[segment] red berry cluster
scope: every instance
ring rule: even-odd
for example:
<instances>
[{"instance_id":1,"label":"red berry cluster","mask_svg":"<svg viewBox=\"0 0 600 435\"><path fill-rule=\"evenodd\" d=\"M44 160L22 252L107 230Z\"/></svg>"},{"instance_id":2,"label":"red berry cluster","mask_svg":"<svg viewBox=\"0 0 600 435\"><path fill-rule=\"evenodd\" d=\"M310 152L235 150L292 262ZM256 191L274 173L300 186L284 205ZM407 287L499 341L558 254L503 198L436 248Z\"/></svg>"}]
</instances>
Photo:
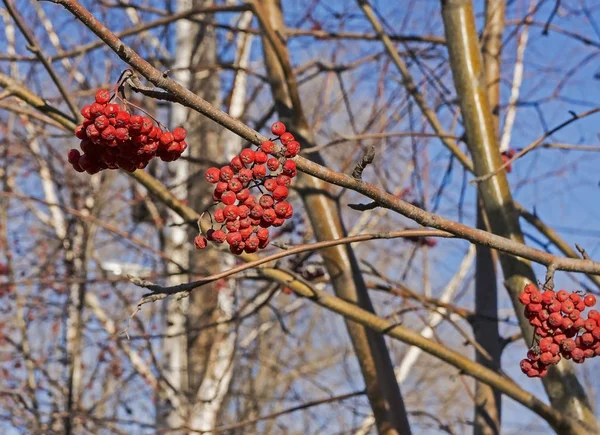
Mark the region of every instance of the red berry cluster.
<instances>
[{"instance_id":1,"label":"red berry cluster","mask_svg":"<svg viewBox=\"0 0 600 435\"><path fill-rule=\"evenodd\" d=\"M82 124L77 126L75 130L75 136L81 140L80 147L83 153L76 149L68 150L68 160L76 171L93 174L106 169L117 169L121 168L131 172L145 168L151 159L156 156L165 161L173 161L179 158L181 154L187 147L185 140L187 134L185 129L177 128L172 131L163 130L149 117L133 115L119 104L110 102L114 98L108 90L102 89L95 93L95 102L82 108L81 113L85 118Z\"/></svg>"},{"instance_id":2,"label":"red berry cluster","mask_svg":"<svg viewBox=\"0 0 600 435\"><path fill-rule=\"evenodd\" d=\"M520 362L521 371L530 377L542 377L546 375L548 367L559 362L562 358L571 359L577 363L583 363L585 359L600 355L600 312L591 309L586 320L582 314L585 309L596 304L596 297L590 294L582 296L576 292L569 293L565 290L556 291L548 290L542 292L532 284L527 284L519 298L520 302L526 306L525 313L531 325L535 326L535 333L539 343L527 352L527 358Z\"/></svg>"},{"instance_id":3,"label":"red berry cluster","mask_svg":"<svg viewBox=\"0 0 600 435\"><path fill-rule=\"evenodd\" d=\"M207 181L216 185L212 196L218 205L224 205L214 210L212 216L215 222L222 225L217 229L213 228L207 232L206 237L199 235L194 239L196 249L204 249L209 241L229 244L231 252L238 255L243 252L252 253L267 246L270 238L268 227L279 227L294 214L292 205L286 201L288 194L288 187L297 173L296 164L291 158L297 156L300 150L300 145L282 122L274 122L270 131L276 136L283 147L279 149L272 140L264 141L256 151L247 147L231 160L230 164L220 168L212 167L207 170L205 176ZM257 189L257 195L251 193L249 189Z\"/></svg>"}]
</instances>

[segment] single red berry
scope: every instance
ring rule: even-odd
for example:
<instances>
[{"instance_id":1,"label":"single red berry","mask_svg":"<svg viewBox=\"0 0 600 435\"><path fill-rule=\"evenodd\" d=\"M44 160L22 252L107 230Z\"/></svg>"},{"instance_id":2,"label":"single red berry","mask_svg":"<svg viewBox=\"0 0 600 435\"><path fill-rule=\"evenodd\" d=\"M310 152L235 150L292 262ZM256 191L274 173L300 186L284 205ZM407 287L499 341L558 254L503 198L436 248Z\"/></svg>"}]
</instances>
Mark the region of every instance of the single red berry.
<instances>
[{"instance_id":1,"label":"single red berry","mask_svg":"<svg viewBox=\"0 0 600 435\"><path fill-rule=\"evenodd\" d=\"M220 173L220 177L221 181L229 181L233 178L234 174L234 173L233 169L229 166L225 166L221 168Z\"/></svg>"},{"instance_id":2,"label":"single red berry","mask_svg":"<svg viewBox=\"0 0 600 435\"><path fill-rule=\"evenodd\" d=\"M159 139L159 141L163 146L167 146L174 141L174 138L171 132L170 132L167 131L162 133Z\"/></svg>"},{"instance_id":3,"label":"single red berry","mask_svg":"<svg viewBox=\"0 0 600 435\"><path fill-rule=\"evenodd\" d=\"M109 126L110 125L109 120L105 115L100 115L94 120L94 124L98 130L102 130Z\"/></svg>"},{"instance_id":4,"label":"single red berry","mask_svg":"<svg viewBox=\"0 0 600 435\"><path fill-rule=\"evenodd\" d=\"M584 358L585 360L584 352L583 350L579 348L576 348L571 351L571 356L574 362L579 363L583 362Z\"/></svg>"},{"instance_id":5,"label":"single red berry","mask_svg":"<svg viewBox=\"0 0 600 435\"><path fill-rule=\"evenodd\" d=\"M236 201L236 196L234 192L228 191L221 196L221 202L222 202L226 205L233 205Z\"/></svg>"},{"instance_id":6,"label":"single red berry","mask_svg":"<svg viewBox=\"0 0 600 435\"><path fill-rule=\"evenodd\" d=\"M130 117L129 122L130 129L133 131L138 132L142 129L143 121L143 117L138 115L134 115Z\"/></svg>"},{"instance_id":7,"label":"single red berry","mask_svg":"<svg viewBox=\"0 0 600 435\"><path fill-rule=\"evenodd\" d=\"M112 125L108 125L102 132L101 135L104 140L111 141L115 139L116 135L116 130Z\"/></svg>"},{"instance_id":8,"label":"single red berry","mask_svg":"<svg viewBox=\"0 0 600 435\"><path fill-rule=\"evenodd\" d=\"M100 104L107 104L111 97L110 91L109 91L105 89L101 89L96 92L95 97L95 101Z\"/></svg>"},{"instance_id":9,"label":"single red berry","mask_svg":"<svg viewBox=\"0 0 600 435\"><path fill-rule=\"evenodd\" d=\"M243 202L250 197L250 193L249 189L245 188L244 188L236 194L236 198L240 201Z\"/></svg>"},{"instance_id":10,"label":"single red berry","mask_svg":"<svg viewBox=\"0 0 600 435\"><path fill-rule=\"evenodd\" d=\"M567 339L567 336L564 334L557 334L553 336L553 339L556 344L560 346L561 345L563 341Z\"/></svg>"},{"instance_id":11,"label":"single red berry","mask_svg":"<svg viewBox=\"0 0 600 435\"><path fill-rule=\"evenodd\" d=\"M600 326L598 326L591 331L592 335L595 339L600 341Z\"/></svg>"},{"instance_id":12,"label":"single red berry","mask_svg":"<svg viewBox=\"0 0 600 435\"><path fill-rule=\"evenodd\" d=\"M85 127L82 125L78 125L74 131L75 135L77 138L82 140L87 138Z\"/></svg>"},{"instance_id":13,"label":"single red berry","mask_svg":"<svg viewBox=\"0 0 600 435\"><path fill-rule=\"evenodd\" d=\"M585 310L586 308L586 306L583 300L581 300L575 304L576 309L580 311L581 312Z\"/></svg>"},{"instance_id":14,"label":"single red berry","mask_svg":"<svg viewBox=\"0 0 600 435\"><path fill-rule=\"evenodd\" d=\"M231 221L227 221L226 224L226 229L230 232L238 232L241 228L241 224L239 220L233 220Z\"/></svg>"},{"instance_id":15,"label":"single red berry","mask_svg":"<svg viewBox=\"0 0 600 435\"><path fill-rule=\"evenodd\" d=\"M270 171L276 171L279 167L280 164L278 159L274 158L269 158L267 161L267 166Z\"/></svg>"},{"instance_id":16,"label":"single red berry","mask_svg":"<svg viewBox=\"0 0 600 435\"><path fill-rule=\"evenodd\" d=\"M243 205L238 206L237 208L238 216L241 218L239 219L244 219L248 217L250 210L248 206L241 204Z\"/></svg>"},{"instance_id":17,"label":"single red berry","mask_svg":"<svg viewBox=\"0 0 600 435\"><path fill-rule=\"evenodd\" d=\"M293 208L291 204L288 204L288 209L286 215L283 217L286 219L290 219L292 217L293 213Z\"/></svg>"},{"instance_id":18,"label":"single red berry","mask_svg":"<svg viewBox=\"0 0 600 435\"><path fill-rule=\"evenodd\" d=\"M586 332L581 335L581 340L583 344L584 345L588 347L594 344L595 340L593 336L590 332Z\"/></svg>"},{"instance_id":19,"label":"single red berry","mask_svg":"<svg viewBox=\"0 0 600 435\"><path fill-rule=\"evenodd\" d=\"M226 239L227 243L230 245L234 246L239 245L242 241L242 237L240 233L238 232L231 232L227 234Z\"/></svg>"},{"instance_id":20,"label":"single red berry","mask_svg":"<svg viewBox=\"0 0 600 435\"><path fill-rule=\"evenodd\" d=\"M205 237L199 235L197 236L196 236L194 240L194 244L195 248L199 250L202 249L206 248L207 244L207 241Z\"/></svg>"},{"instance_id":21,"label":"single red berry","mask_svg":"<svg viewBox=\"0 0 600 435\"><path fill-rule=\"evenodd\" d=\"M278 186L276 180L272 178L265 180L264 185L265 189L271 192L274 191L277 186Z\"/></svg>"},{"instance_id":22,"label":"single red berry","mask_svg":"<svg viewBox=\"0 0 600 435\"><path fill-rule=\"evenodd\" d=\"M225 217L227 221L232 221L237 219L239 215L238 211L238 207L234 205L228 205L224 208L223 212Z\"/></svg>"},{"instance_id":23,"label":"single red berry","mask_svg":"<svg viewBox=\"0 0 600 435\"><path fill-rule=\"evenodd\" d=\"M265 152L261 151L256 151L254 155L254 160L255 164L262 164L266 163L268 159L268 155Z\"/></svg>"},{"instance_id":24,"label":"single red berry","mask_svg":"<svg viewBox=\"0 0 600 435\"><path fill-rule=\"evenodd\" d=\"M566 317L562 318L562 319L560 327L564 330L567 330L573 327L573 322L570 318ZM560 312L555 314L559 314L560 316Z\"/></svg>"},{"instance_id":25,"label":"single red berry","mask_svg":"<svg viewBox=\"0 0 600 435\"><path fill-rule=\"evenodd\" d=\"M115 118L119 112L120 108L121 107L117 104L107 104L105 108L104 109L103 114L109 118Z\"/></svg>"},{"instance_id":26,"label":"single red berry","mask_svg":"<svg viewBox=\"0 0 600 435\"><path fill-rule=\"evenodd\" d=\"M588 314L588 318L590 318L595 320L598 322L599 319L600 321L600 312L599 312L596 310L590 310Z\"/></svg>"},{"instance_id":27,"label":"single red berry","mask_svg":"<svg viewBox=\"0 0 600 435\"><path fill-rule=\"evenodd\" d=\"M275 150L275 144L271 141L267 141L269 140L265 141L261 144L261 151L262 151L267 154L273 154Z\"/></svg>"},{"instance_id":28,"label":"single red berry","mask_svg":"<svg viewBox=\"0 0 600 435\"><path fill-rule=\"evenodd\" d=\"M218 182L220 178L221 172L218 168L214 167L210 167L206 172L205 175L206 180L210 183L214 183L213 184Z\"/></svg>"},{"instance_id":29,"label":"single red berry","mask_svg":"<svg viewBox=\"0 0 600 435\"><path fill-rule=\"evenodd\" d=\"M569 318L575 322L581 318L581 313L579 310L575 309L569 314Z\"/></svg>"},{"instance_id":30,"label":"single red berry","mask_svg":"<svg viewBox=\"0 0 600 435\"><path fill-rule=\"evenodd\" d=\"M289 141L286 146L285 154L284 152L285 157L292 158L298 155L300 151L300 144L296 141Z\"/></svg>"},{"instance_id":31,"label":"single red berry","mask_svg":"<svg viewBox=\"0 0 600 435\"><path fill-rule=\"evenodd\" d=\"M267 194L263 194L259 200L259 205L265 209L272 207L274 201L272 196Z\"/></svg>"},{"instance_id":32,"label":"single red berry","mask_svg":"<svg viewBox=\"0 0 600 435\"><path fill-rule=\"evenodd\" d=\"M274 209L276 214L279 218L284 218L287 213L289 205L286 201L281 201L274 205Z\"/></svg>"},{"instance_id":33,"label":"single red berry","mask_svg":"<svg viewBox=\"0 0 600 435\"><path fill-rule=\"evenodd\" d=\"M578 303L581 299L580 295L576 293L571 293L569 297L570 300L573 301L574 304Z\"/></svg>"},{"instance_id":34,"label":"single red berry","mask_svg":"<svg viewBox=\"0 0 600 435\"><path fill-rule=\"evenodd\" d=\"M252 225L252 220L248 217L244 218L239 220L240 224L240 228L244 229L247 228L252 228L253 231L254 229ZM243 205L239 208L244 207L246 207Z\"/></svg>"},{"instance_id":35,"label":"single red berry","mask_svg":"<svg viewBox=\"0 0 600 435\"><path fill-rule=\"evenodd\" d=\"M87 119L91 119L92 118L91 111L90 112L91 108L90 105L86 105L82 107L81 112L80 112L83 117Z\"/></svg>"},{"instance_id":36,"label":"single red berry","mask_svg":"<svg viewBox=\"0 0 600 435\"><path fill-rule=\"evenodd\" d=\"M255 205L250 211L249 216L254 219L258 219L261 218L264 212L264 208L259 205Z\"/></svg>"},{"instance_id":37,"label":"single red berry","mask_svg":"<svg viewBox=\"0 0 600 435\"><path fill-rule=\"evenodd\" d=\"M251 236L247 238L245 250L246 248L246 252L249 252L248 249L249 248L254 251L258 250L259 243L260 241L257 236Z\"/></svg>"},{"instance_id":38,"label":"single red berry","mask_svg":"<svg viewBox=\"0 0 600 435\"><path fill-rule=\"evenodd\" d=\"M241 229L239 231L242 236L242 239L245 241L253 234L254 230L251 226L247 226L243 228L241 228L242 226L240 221L240 227Z\"/></svg>"},{"instance_id":39,"label":"single red berry","mask_svg":"<svg viewBox=\"0 0 600 435\"><path fill-rule=\"evenodd\" d=\"M128 125L130 121L131 116L128 112L124 111L119 111L116 116L116 126L119 127L124 127Z\"/></svg>"},{"instance_id":40,"label":"single red berry","mask_svg":"<svg viewBox=\"0 0 600 435\"><path fill-rule=\"evenodd\" d=\"M584 327L588 332L590 332L596 328L597 326L596 320L587 318L589 319L585 320Z\"/></svg>"},{"instance_id":41,"label":"single red berry","mask_svg":"<svg viewBox=\"0 0 600 435\"><path fill-rule=\"evenodd\" d=\"M257 231L257 238L262 241L265 241L269 239L269 230L266 228L259 228Z\"/></svg>"},{"instance_id":42,"label":"single red berry","mask_svg":"<svg viewBox=\"0 0 600 435\"><path fill-rule=\"evenodd\" d=\"M286 128L284 124L283 123L278 121L271 125L271 132L276 136L280 136L284 133L286 132Z\"/></svg>"},{"instance_id":43,"label":"single red berry","mask_svg":"<svg viewBox=\"0 0 600 435\"><path fill-rule=\"evenodd\" d=\"M561 347L563 351L569 353L573 351L576 347L576 344L574 340L570 338L568 338L562 342Z\"/></svg>"},{"instance_id":44,"label":"single red berry","mask_svg":"<svg viewBox=\"0 0 600 435\"><path fill-rule=\"evenodd\" d=\"M221 193L223 193L228 190L229 184L229 183L223 181L219 181L218 183L217 181L215 188L215 192L223 194Z\"/></svg>"},{"instance_id":45,"label":"single red berry","mask_svg":"<svg viewBox=\"0 0 600 435\"><path fill-rule=\"evenodd\" d=\"M75 149L70 149L68 152L68 162L71 164L77 163L80 157L80 153L79 150Z\"/></svg>"},{"instance_id":46,"label":"single red berry","mask_svg":"<svg viewBox=\"0 0 600 435\"><path fill-rule=\"evenodd\" d=\"M94 124L93 124L86 126L86 133L87 137L91 139L98 138L100 134L100 132Z\"/></svg>"},{"instance_id":47,"label":"single red berry","mask_svg":"<svg viewBox=\"0 0 600 435\"><path fill-rule=\"evenodd\" d=\"M534 290L537 290L536 286L530 283L530 284L525 285L524 290L524 292L529 294L530 293Z\"/></svg>"},{"instance_id":48,"label":"single red berry","mask_svg":"<svg viewBox=\"0 0 600 435\"><path fill-rule=\"evenodd\" d=\"M280 201L286 199L288 195L288 191L287 187L278 185L273 191L272 196L273 194L273 198L277 201Z\"/></svg>"},{"instance_id":49,"label":"single red berry","mask_svg":"<svg viewBox=\"0 0 600 435\"><path fill-rule=\"evenodd\" d=\"M555 299L555 292L551 290L546 290L542 295L542 303L548 305Z\"/></svg>"},{"instance_id":50,"label":"single red berry","mask_svg":"<svg viewBox=\"0 0 600 435\"><path fill-rule=\"evenodd\" d=\"M294 136L289 132L286 132L282 134L279 139L284 146L288 144L287 143L294 140Z\"/></svg>"},{"instance_id":51,"label":"single red berry","mask_svg":"<svg viewBox=\"0 0 600 435\"><path fill-rule=\"evenodd\" d=\"M553 362L554 358L554 354L553 356L550 352L543 352L540 356L540 362L545 365L549 365Z\"/></svg>"},{"instance_id":52,"label":"single red berry","mask_svg":"<svg viewBox=\"0 0 600 435\"><path fill-rule=\"evenodd\" d=\"M295 176L296 170L296 163L292 160L288 160L284 163L283 168L283 174L287 175L291 177Z\"/></svg>"},{"instance_id":53,"label":"single red berry","mask_svg":"<svg viewBox=\"0 0 600 435\"><path fill-rule=\"evenodd\" d=\"M230 165L233 169L234 171L238 171L243 168L244 168L244 164L241 159L240 156L236 156L231 159Z\"/></svg>"},{"instance_id":54,"label":"single red berry","mask_svg":"<svg viewBox=\"0 0 600 435\"><path fill-rule=\"evenodd\" d=\"M243 185L241 181L238 178L234 177L229 182L228 186L228 190L230 190L235 193L239 192L243 189Z\"/></svg>"},{"instance_id":55,"label":"single red berry","mask_svg":"<svg viewBox=\"0 0 600 435\"><path fill-rule=\"evenodd\" d=\"M569 297L569 293L565 290L564 289L558 291L556 296L559 301L562 302L566 301Z\"/></svg>"},{"instance_id":56,"label":"single red berry","mask_svg":"<svg viewBox=\"0 0 600 435\"><path fill-rule=\"evenodd\" d=\"M219 229L219 230L214 231L212 235L212 240L217 243L222 243L225 241L226 237L226 233L223 231Z\"/></svg>"},{"instance_id":57,"label":"single red berry","mask_svg":"<svg viewBox=\"0 0 600 435\"><path fill-rule=\"evenodd\" d=\"M527 373L528 371L532 369L531 361L528 360L528 359L524 359L520 361L520 367L523 373Z\"/></svg>"},{"instance_id":58,"label":"single red berry","mask_svg":"<svg viewBox=\"0 0 600 435\"><path fill-rule=\"evenodd\" d=\"M253 163L255 159L255 151L249 148L246 148L242 150L240 154L240 158L243 163L247 165L249 165Z\"/></svg>"},{"instance_id":59,"label":"single red berry","mask_svg":"<svg viewBox=\"0 0 600 435\"><path fill-rule=\"evenodd\" d=\"M285 186L289 186L291 183L291 179L289 176L282 174L281 174L276 177L277 184L280 185Z\"/></svg>"},{"instance_id":60,"label":"single red berry","mask_svg":"<svg viewBox=\"0 0 600 435\"><path fill-rule=\"evenodd\" d=\"M187 136L187 132L184 128L180 127L176 127L172 132L175 141L176 141L180 142L185 140Z\"/></svg>"},{"instance_id":61,"label":"single red berry","mask_svg":"<svg viewBox=\"0 0 600 435\"><path fill-rule=\"evenodd\" d=\"M548 324L553 327L558 327L562 325L563 319L562 315L559 313L553 313L549 316L548 320Z\"/></svg>"},{"instance_id":62,"label":"single red berry","mask_svg":"<svg viewBox=\"0 0 600 435\"><path fill-rule=\"evenodd\" d=\"M528 293L522 292L519 297L519 301L524 305L526 305L530 303L530 296Z\"/></svg>"},{"instance_id":63,"label":"single red berry","mask_svg":"<svg viewBox=\"0 0 600 435\"><path fill-rule=\"evenodd\" d=\"M573 312L575 309L574 303L570 300L564 300L566 301L562 302L561 309L565 314L569 314Z\"/></svg>"},{"instance_id":64,"label":"single red berry","mask_svg":"<svg viewBox=\"0 0 600 435\"><path fill-rule=\"evenodd\" d=\"M260 179L264 179L266 175L267 171L266 167L264 165L260 164L261 165L255 165L252 169L252 173L254 178Z\"/></svg>"},{"instance_id":65,"label":"single red berry","mask_svg":"<svg viewBox=\"0 0 600 435\"><path fill-rule=\"evenodd\" d=\"M538 361L539 359L539 354L530 349L529 349L527 353L527 358L532 361Z\"/></svg>"},{"instance_id":66,"label":"single red berry","mask_svg":"<svg viewBox=\"0 0 600 435\"><path fill-rule=\"evenodd\" d=\"M584 327L585 321L583 318L580 317L573 321L573 325L572 327L576 332L580 330L580 329Z\"/></svg>"},{"instance_id":67,"label":"single red berry","mask_svg":"<svg viewBox=\"0 0 600 435\"><path fill-rule=\"evenodd\" d=\"M562 306L561 302L555 299L555 300L550 303L547 308L547 309L550 313L559 312L561 311L561 306Z\"/></svg>"},{"instance_id":68,"label":"single red berry","mask_svg":"<svg viewBox=\"0 0 600 435\"><path fill-rule=\"evenodd\" d=\"M591 307L595 305L596 303L596 297L593 295L589 294L585 296L584 301L584 302L587 307Z\"/></svg>"},{"instance_id":69,"label":"single red berry","mask_svg":"<svg viewBox=\"0 0 600 435\"><path fill-rule=\"evenodd\" d=\"M253 171L247 168L244 168L239 171L238 176L238 177L243 184L246 185L253 179Z\"/></svg>"},{"instance_id":70,"label":"single red berry","mask_svg":"<svg viewBox=\"0 0 600 435\"><path fill-rule=\"evenodd\" d=\"M269 208L264 211L262 218L265 222L270 223L274 222L274 221L277 217L275 212L274 209L270 208Z\"/></svg>"},{"instance_id":71,"label":"single red berry","mask_svg":"<svg viewBox=\"0 0 600 435\"><path fill-rule=\"evenodd\" d=\"M538 303L534 303L532 302L527 305L527 310L531 313L539 313L542 309L542 305Z\"/></svg>"}]
</instances>

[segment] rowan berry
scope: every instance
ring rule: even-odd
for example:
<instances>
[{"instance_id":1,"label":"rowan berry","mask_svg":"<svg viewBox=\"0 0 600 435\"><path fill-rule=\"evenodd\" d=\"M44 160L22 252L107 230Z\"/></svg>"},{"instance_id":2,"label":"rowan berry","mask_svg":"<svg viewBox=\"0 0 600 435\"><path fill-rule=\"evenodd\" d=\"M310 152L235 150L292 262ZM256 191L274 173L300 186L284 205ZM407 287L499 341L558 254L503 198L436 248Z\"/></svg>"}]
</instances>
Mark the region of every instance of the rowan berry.
<instances>
[{"instance_id":1,"label":"rowan berry","mask_svg":"<svg viewBox=\"0 0 600 435\"><path fill-rule=\"evenodd\" d=\"M184 128L180 127L176 127L172 132L175 141L176 141L180 142L185 140L187 136L187 132Z\"/></svg>"},{"instance_id":2,"label":"rowan berry","mask_svg":"<svg viewBox=\"0 0 600 435\"><path fill-rule=\"evenodd\" d=\"M199 250L202 249L206 248L207 244L207 242L206 238L199 235L197 236L196 236L194 240L194 244L195 248Z\"/></svg>"},{"instance_id":3,"label":"rowan berry","mask_svg":"<svg viewBox=\"0 0 600 435\"><path fill-rule=\"evenodd\" d=\"M275 158L269 158L267 161L267 166L270 171L275 171L279 168L280 164L279 160Z\"/></svg>"},{"instance_id":4,"label":"rowan berry","mask_svg":"<svg viewBox=\"0 0 600 435\"><path fill-rule=\"evenodd\" d=\"M569 299L569 294L566 290L562 289L557 292L557 299L561 302L563 302Z\"/></svg>"},{"instance_id":5,"label":"rowan berry","mask_svg":"<svg viewBox=\"0 0 600 435\"><path fill-rule=\"evenodd\" d=\"M569 314L573 312L575 309L575 307L572 301L570 300L564 300L566 301L562 302L561 309L565 314Z\"/></svg>"},{"instance_id":6,"label":"rowan berry","mask_svg":"<svg viewBox=\"0 0 600 435\"><path fill-rule=\"evenodd\" d=\"M296 163L292 160L288 160L284 163L283 167L283 171L282 169L283 174L287 175L291 177L295 176L296 170Z\"/></svg>"},{"instance_id":7,"label":"rowan berry","mask_svg":"<svg viewBox=\"0 0 600 435\"><path fill-rule=\"evenodd\" d=\"M236 201L237 199L235 193L231 191L226 191L221 197L221 202L226 205L233 205Z\"/></svg>"},{"instance_id":8,"label":"rowan berry","mask_svg":"<svg viewBox=\"0 0 600 435\"><path fill-rule=\"evenodd\" d=\"M284 133L286 132L286 128L284 124L283 123L278 121L271 125L271 132L276 136L280 136Z\"/></svg>"},{"instance_id":9,"label":"rowan berry","mask_svg":"<svg viewBox=\"0 0 600 435\"><path fill-rule=\"evenodd\" d=\"M252 149L248 148L246 148L242 150L240 154L240 158L243 163L247 165L249 165L253 163L255 159L255 153Z\"/></svg>"},{"instance_id":10,"label":"rowan berry","mask_svg":"<svg viewBox=\"0 0 600 435\"><path fill-rule=\"evenodd\" d=\"M289 141L286 146L286 148L284 154L285 157L292 158L298 155L300 150L300 146L299 142L295 141Z\"/></svg>"},{"instance_id":11,"label":"rowan berry","mask_svg":"<svg viewBox=\"0 0 600 435\"><path fill-rule=\"evenodd\" d=\"M265 152L261 151L256 151L254 154L254 163L257 164L262 164L266 163L268 159L268 156Z\"/></svg>"},{"instance_id":12,"label":"rowan berry","mask_svg":"<svg viewBox=\"0 0 600 435\"><path fill-rule=\"evenodd\" d=\"M219 229L220 230L215 230L212 234L212 240L216 242L217 243L222 243L225 241L226 237L226 233L223 231Z\"/></svg>"},{"instance_id":13,"label":"rowan berry","mask_svg":"<svg viewBox=\"0 0 600 435\"><path fill-rule=\"evenodd\" d=\"M289 132L286 132L279 136L280 141L285 147L288 143L289 142L294 140L294 136Z\"/></svg>"},{"instance_id":14,"label":"rowan berry","mask_svg":"<svg viewBox=\"0 0 600 435\"><path fill-rule=\"evenodd\" d=\"M244 168L244 164L239 156L236 156L231 159L230 166L236 171L238 171Z\"/></svg>"},{"instance_id":15,"label":"rowan berry","mask_svg":"<svg viewBox=\"0 0 600 435\"><path fill-rule=\"evenodd\" d=\"M596 297L593 295L589 294L584 297L584 302L587 307L591 307L595 305L596 303Z\"/></svg>"},{"instance_id":16,"label":"rowan berry","mask_svg":"<svg viewBox=\"0 0 600 435\"><path fill-rule=\"evenodd\" d=\"M279 185L276 185L278 186L274 189L272 194L274 199L277 201L280 201L286 199L288 195L288 191L287 187Z\"/></svg>"},{"instance_id":17,"label":"rowan berry","mask_svg":"<svg viewBox=\"0 0 600 435\"><path fill-rule=\"evenodd\" d=\"M271 141L267 141L269 140L265 141L261 144L261 151L262 151L267 154L273 154L275 150L275 144Z\"/></svg>"},{"instance_id":18,"label":"rowan berry","mask_svg":"<svg viewBox=\"0 0 600 435\"><path fill-rule=\"evenodd\" d=\"M263 165L259 165L255 165L252 169L252 173L254 178L261 180L266 177L267 172L267 168Z\"/></svg>"},{"instance_id":19,"label":"rowan berry","mask_svg":"<svg viewBox=\"0 0 600 435\"><path fill-rule=\"evenodd\" d=\"M100 104L105 104L109 102L111 97L110 91L109 91L105 89L101 89L96 92L95 97L95 101Z\"/></svg>"}]
</instances>

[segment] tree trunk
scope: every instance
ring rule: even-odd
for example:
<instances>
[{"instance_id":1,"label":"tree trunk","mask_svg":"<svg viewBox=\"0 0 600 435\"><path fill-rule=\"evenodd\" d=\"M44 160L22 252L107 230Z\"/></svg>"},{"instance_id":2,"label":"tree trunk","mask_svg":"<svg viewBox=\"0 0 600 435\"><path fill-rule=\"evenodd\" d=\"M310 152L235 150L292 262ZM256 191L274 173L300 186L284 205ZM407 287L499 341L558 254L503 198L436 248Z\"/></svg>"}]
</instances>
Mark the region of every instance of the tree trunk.
<instances>
[{"instance_id":1,"label":"tree trunk","mask_svg":"<svg viewBox=\"0 0 600 435\"><path fill-rule=\"evenodd\" d=\"M379 434L410 434L410 427L400 390L394 374L393 367L383 336L350 321L346 323L361 369ZM279 117L304 147L313 146L313 139L299 101L295 79L291 74L291 68L287 47L279 42L277 30L284 28L281 6L279 0L267 0L253 3L264 31L262 35L264 56L272 92ZM328 188L325 183L317 179L300 173L298 179L298 188L318 240L338 239L346 235L339 213L338 205L332 197L326 194ZM354 302L364 309L374 312L357 260L350 245L342 245L321 251L336 294L346 300ZM324 164L320 154L314 153L310 155L317 163Z\"/></svg>"},{"instance_id":2,"label":"tree trunk","mask_svg":"<svg viewBox=\"0 0 600 435\"><path fill-rule=\"evenodd\" d=\"M467 143L473 158L475 176L480 176L489 173L502 164L489 105L472 5L469 0L442 0L442 13L450 58L450 62L467 138ZM551 367L548 374L543 380L544 385L553 406L572 416L588 426L590 433L599 433L598 427L588 399L571 366L567 361L562 360L558 365ZM494 233L520 243L524 243L511 193L508 184L505 170L478 185L490 226ZM527 283L536 282L530 262L517 257L506 255L500 255L500 260L505 278L505 284L509 292L527 343L532 343L533 330L525 316L518 297Z\"/></svg>"}]
</instances>

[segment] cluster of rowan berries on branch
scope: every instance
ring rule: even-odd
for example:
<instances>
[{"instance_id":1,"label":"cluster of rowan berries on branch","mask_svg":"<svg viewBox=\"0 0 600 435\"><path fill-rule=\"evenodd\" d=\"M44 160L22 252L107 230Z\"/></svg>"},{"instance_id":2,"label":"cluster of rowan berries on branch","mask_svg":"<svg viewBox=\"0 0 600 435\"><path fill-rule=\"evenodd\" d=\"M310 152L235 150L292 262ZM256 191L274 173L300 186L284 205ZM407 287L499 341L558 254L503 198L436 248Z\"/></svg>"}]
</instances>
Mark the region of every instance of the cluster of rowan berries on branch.
<instances>
[{"instance_id":1,"label":"cluster of rowan berries on branch","mask_svg":"<svg viewBox=\"0 0 600 435\"><path fill-rule=\"evenodd\" d=\"M213 196L216 207L212 214L213 227L205 235L199 234L194 241L196 249L206 248L208 240L218 244L226 242L231 252L238 255L243 252L252 253L267 246L270 239L269 227L280 227L293 213L292 205L286 201L289 193L288 188L292 179L297 175L296 164L292 159L300 152L300 145L282 122L275 122L270 129L282 145L278 147L273 140L265 140L258 149L245 148L226 165L220 168L212 167L205 172L206 181L215 185ZM219 224L219 228L215 228L214 223Z\"/></svg>"},{"instance_id":2,"label":"cluster of rowan berries on branch","mask_svg":"<svg viewBox=\"0 0 600 435\"><path fill-rule=\"evenodd\" d=\"M162 128L150 117L131 114L127 106L135 106L124 99L111 94L109 90L101 89L95 93L95 102L82 108L81 113L85 119L75 130L75 136L81 140L80 146L82 153L75 148L68 151L68 160L76 171L93 174L106 169L123 169L133 173L136 169L144 169L152 158L157 157L164 161L173 161L179 158L187 146L185 141L186 135L186 130L180 127L175 129L171 132ZM125 105L112 102L115 98L119 98Z\"/></svg>"},{"instance_id":3,"label":"cluster of rowan berries on branch","mask_svg":"<svg viewBox=\"0 0 600 435\"><path fill-rule=\"evenodd\" d=\"M519 298L520 302L525 306L525 313L531 325L535 326L535 338L540 341L528 351L527 358L520 362L521 371L530 377L542 377L546 375L549 366L558 363L562 358L571 359L577 363L582 363L587 359L600 355L600 312L593 309L588 312L587 319L583 315L583 311L589 307L593 307L596 303L596 297L590 294L582 296L577 292L558 291L546 290L542 292L532 284L527 284Z\"/></svg>"}]
</instances>

